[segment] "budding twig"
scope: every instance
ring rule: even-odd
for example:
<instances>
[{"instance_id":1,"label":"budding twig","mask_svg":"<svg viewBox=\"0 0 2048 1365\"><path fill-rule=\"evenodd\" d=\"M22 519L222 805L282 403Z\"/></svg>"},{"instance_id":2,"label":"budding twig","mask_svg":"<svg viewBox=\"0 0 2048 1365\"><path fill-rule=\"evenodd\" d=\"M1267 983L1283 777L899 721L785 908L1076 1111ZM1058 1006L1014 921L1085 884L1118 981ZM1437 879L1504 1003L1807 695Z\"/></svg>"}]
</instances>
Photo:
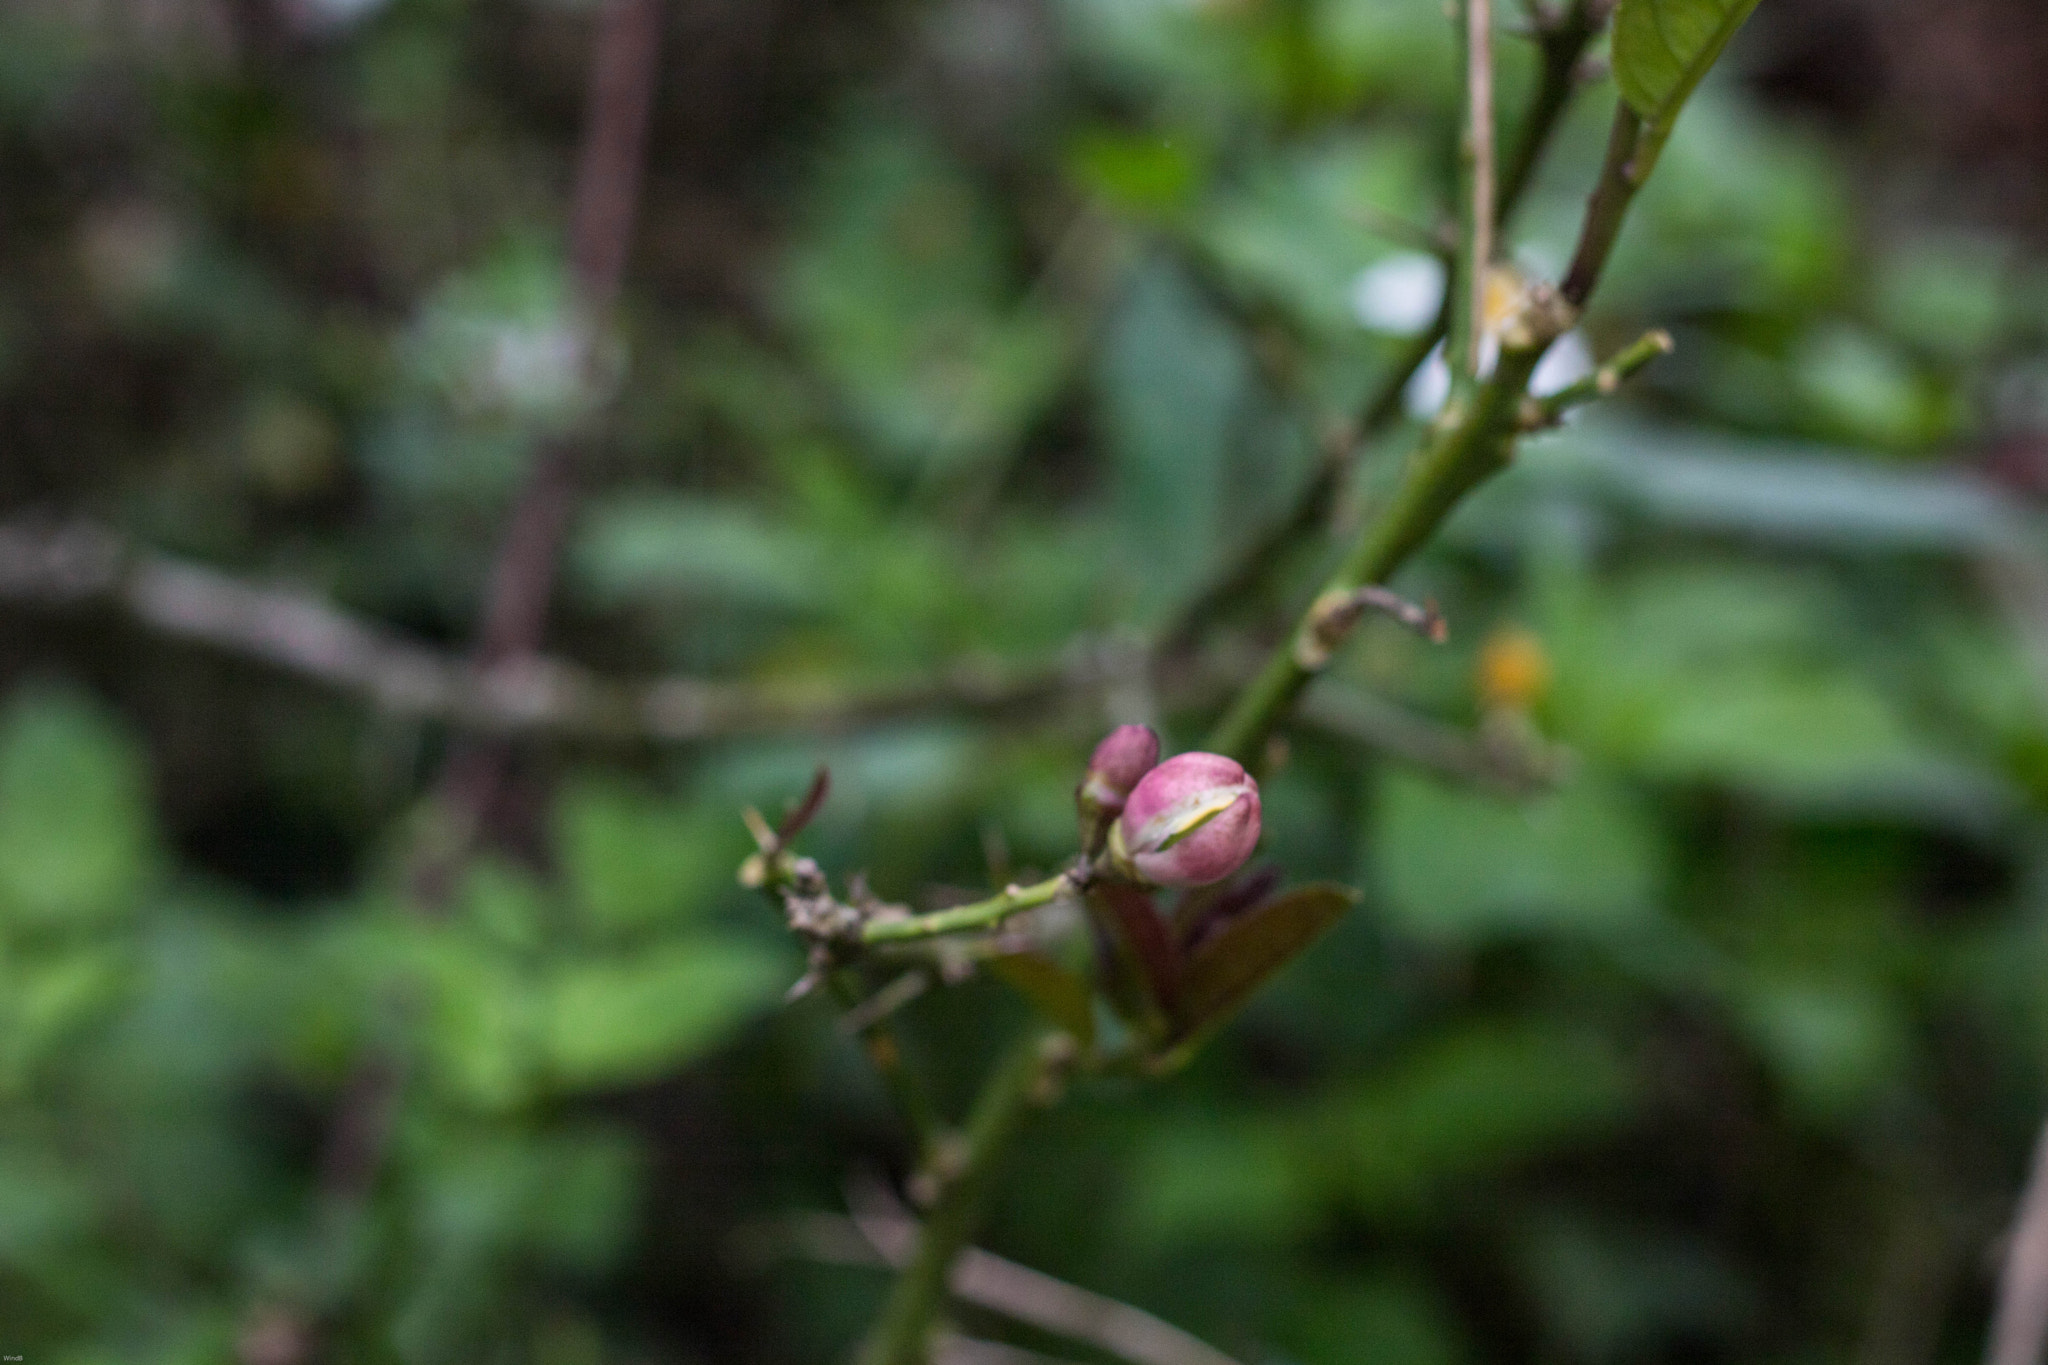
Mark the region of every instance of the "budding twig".
<instances>
[{"instance_id":1,"label":"budding twig","mask_svg":"<svg viewBox=\"0 0 2048 1365\"><path fill-rule=\"evenodd\" d=\"M1527 397L1522 406L1520 425L1525 432L1556 426L1570 410L1616 393L1622 384L1651 362L1674 351L1676 345L1668 331L1654 328L1616 354L1590 374L1557 392L1541 398Z\"/></svg>"},{"instance_id":2,"label":"budding twig","mask_svg":"<svg viewBox=\"0 0 2048 1365\"><path fill-rule=\"evenodd\" d=\"M1076 889L1073 875L1065 872L1029 886L1010 885L997 895L974 903L921 915L871 918L859 928L859 942L869 945L905 942L954 933L993 928L1017 913L1049 904Z\"/></svg>"}]
</instances>

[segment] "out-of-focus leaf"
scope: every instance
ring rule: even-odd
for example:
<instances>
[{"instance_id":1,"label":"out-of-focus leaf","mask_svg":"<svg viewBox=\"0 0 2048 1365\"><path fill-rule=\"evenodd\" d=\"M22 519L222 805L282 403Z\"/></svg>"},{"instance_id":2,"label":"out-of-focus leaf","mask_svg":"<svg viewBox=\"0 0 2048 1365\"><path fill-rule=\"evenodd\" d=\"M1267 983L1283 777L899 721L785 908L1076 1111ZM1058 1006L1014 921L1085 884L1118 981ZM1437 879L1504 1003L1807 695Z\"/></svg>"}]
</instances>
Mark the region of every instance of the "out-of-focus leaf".
<instances>
[{"instance_id":1,"label":"out-of-focus leaf","mask_svg":"<svg viewBox=\"0 0 2048 1365\"><path fill-rule=\"evenodd\" d=\"M632 1233L645 1161L640 1145L631 1133L601 1129L553 1134L535 1145L543 1149L546 1179L537 1187L531 1214L534 1241L559 1262L586 1275L607 1267Z\"/></svg>"},{"instance_id":2,"label":"out-of-focus leaf","mask_svg":"<svg viewBox=\"0 0 2048 1365\"><path fill-rule=\"evenodd\" d=\"M1183 208L1201 181L1204 169L1198 152L1189 138L1155 134L1125 135L1099 129L1076 140L1067 155L1076 176L1127 212L1160 214Z\"/></svg>"},{"instance_id":3,"label":"out-of-focus leaf","mask_svg":"<svg viewBox=\"0 0 2048 1365\"><path fill-rule=\"evenodd\" d=\"M1614 17L1612 46L1614 75L1622 96L1649 127L1653 136L1669 131L1687 99L1754 8L1758 0L1621 0Z\"/></svg>"},{"instance_id":4,"label":"out-of-focus leaf","mask_svg":"<svg viewBox=\"0 0 2048 1365\"><path fill-rule=\"evenodd\" d=\"M1226 471L1235 429L1249 392L1250 371L1238 337L1177 268L1156 258L1138 269L1114 320L1102 354L1098 381L1114 478L1115 506L1135 559L1143 570L1142 588L1148 601L1164 601L1205 568L1222 532Z\"/></svg>"},{"instance_id":5,"label":"out-of-focus leaf","mask_svg":"<svg viewBox=\"0 0 2048 1365\"><path fill-rule=\"evenodd\" d=\"M1737 1018L1796 1103L1808 1114L1823 1119L1843 1119L1890 1077L1908 1049L1907 1024L1882 992L1862 983L1787 978L1781 974L1760 973L1746 983L1734 1006Z\"/></svg>"},{"instance_id":6,"label":"out-of-focus leaf","mask_svg":"<svg viewBox=\"0 0 2048 1365\"><path fill-rule=\"evenodd\" d=\"M1085 901L1112 953L1108 984L1110 999L1133 1025L1146 1029L1164 1026L1170 1017L1179 986L1181 961L1168 924L1150 893L1128 884L1105 882L1090 888Z\"/></svg>"},{"instance_id":7,"label":"out-of-focus leaf","mask_svg":"<svg viewBox=\"0 0 2048 1365\"><path fill-rule=\"evenodd\" d=\"M1389 1275L1356 1282L1317 1281L1306 1285L1288 1335L1294 1358L1317 1365L1340 1365L1345 1361L1368 1360L1377 1365L1458 1365L1468 1357L1456 1317L1426 1283Z\"/></svg>"},{"instance_id":8,"label":"out-of-focus leaf","mask_svg":"<svg viewBox=\"0 0 2048 1365\"><path fill-rule=\"evenodd\" d=\"M539 947L548 926L549 896L529 873L502 860L483 858L472 867L464 881L460 903L469 918L484 935L513 950L530 951Z\"/></svg>"},{"instance_id":9,"label":"out-of-focus leaf","mask_svg":"<svg viewBox=\"0 0 2048 1365\"><path fill-rule=\"evenodd\" d=\"M703 909L730 884L730 871L746 848L744 834L726 811L708 803L696 806L657 802L621 787L584 784L566 790L556 811L556 840L566 885L573 904L592 926L605 931L633 931L665 922L681 923Z\"/></svg>"},{"instance_id":10,"label":"out-of-focus leaf","mask_svg":"<svg viewBox=\"0 0 2048 1365\"><path fill-rule=\"evenodd\" d=\"M533 1092L541 1059L546 1004L531 977L489 940L456 927L435 925L401 935L398 943L399 961L420 984L426 1004L424 1037L433 1065L433 1075L463 1106L487 1112L504 1112L526 1101Z\"/></svg>"},{"instance_id":11,"label":"out-of-focus leaf","mask_svg":"<svg viewBox=\"0 0 2048 1365\"><path fill-rule=\"evenodd\" d=\"M1368 227L1374 215L1399 221L1425 221L1436 209L1429 192L1429 154L1421 143L1389 130L1321 148L1264 166L1206 210L1197 229L1233 284L1274 302L1325 336L1347 341L1360 333L1353 297L1355 281L1364 268L1389 255L1395 245Z\"/></svg>"},{"instance_id":12,"label":"out-of-focus leaf","mask_svg":"<svg viewBox=\"0 0 2048 1365\"><path fill-rule=\"evenodd\" d=\"M1807 544L1973 553L2012 545L2023 531L2014 506L1985 481L1967 475L1914 472L1879 466L1851 452L1790 443L1750 442L1602 422L1558 440L1534 443L1523 463L1534 481L1583 481L1644 514L1669 523Z\"/></svg>"},{"instance_id":13,"label":"out-of-focus leaf","mask_svg":"<svg viewBox=\"0 0 2048 1365\"><path fill-rule=\"evenodd\" d=\"M962 463L1004 456L1053 393L1064 370L1067 343L1058 319L1033 298L1012 300L1002 228L976 187L924 132L909 125L880 121L852 126L824 163L810 232L798 243L782 280L782 299L827 377L838 387L869 439L868 450L911 472L940 473Z\"/></svg>"},{"instance_id":14,"label":"out-of-focus leaf","mask_svg":"<svg viewBox=\"0 0 2048 1365\"><path fill-rule=\"evenodd\" d=\"M1177 1034L1181 1039L1216 1027L1233 1015L1265 981L1283 968L1356 904L1356 894L1344 886L1324 883L1292 889L1236 917L1207 939L1185 964L1173 1010Z\"/></svg>"},{"instance_id":15,"label":"out-of-focus leaf","mask_svg":"<svg viewBox=\"0 0 2048 1365\"><path fill-rule=\"evenodd\" d=\"M1888 334L1954 359L1974 357L1995 342L2000 326L2014 304L2010 286L2014 264L2009 248L1989 237L1929 235L1887 252L1879 261L1873 285L1873 301Z\"/></svg>"},{"instance_id":16,"label":"out-of-focus leaf","mask_svg":"<svg viewBox=\"0 0 2048 1365\"><path fill-rule=\"evenodd\" d=\"M1085 1047L1092 1045L1094 1038L1093 993L1085 981L1041 953L1025 952L994 958L987 965L992 972L1029 1000L1045 1017L1071 1034Z\"/></svg>"},{"instance_id":17,"label":"out-of-focus leaf","mask_svg":"<svg viewBox=\"0 0 2048 1365\"><path fill-rule=\"evenodd\" d=\"M56 1161L49 1152L30 1145L0 1146L0 1264L12 1269L47 1267L50 1260L89 1228L100 1203L89 1173Z\"/></svg>"},{"instance_id":18,"label":"out-of-focus leaf","mask_svg":"<svg viewBox=\"0 0 2048 1365\"><path fill-rule=\"evenodd\" d=\"M1441 11L1432 3L1407 0L1329 0L1310 11L1319 56L1328 68L1340 76L1353 94L1370 98L1404 97L1418 99L1445 99L1456 87L1454 64L1444 60L1448 48Z\"/></svg>"},{"instance_id":19,"label":"out-of-focus leaf","mask_svg":"<svg viewBox=\"0 0 2048 1365\"><path fill-rule=\"evenodd\" d=\"M815 541L795 531L770 524L758 513L742 505L643 495L600 502L587 513L571 548L572 568L582 589L599 605L683 599L709 601L741 608L798 609L816 602L823 593L817 577L824 567Z\"/></svg>"},{"instance_id":20,"label":"out-of-focus leaf","mask_svg":"<svg viewBox=\"0 0 2048 1365\"><path fill-rule=\"evenodd\" d=\"M1570 1213L1554 1211L1532 1218L1521 1249L1524 1271L1550 1324L1581 1359L1605 1362L1654 1351L1659 1341L1735 1338L1754 1321L1759 1304L1754 1287L1742 1280L1709 1243L1695 1237L1654 1230L1606 1226Z\"/></svg>"},{"instance_id":21,"label":"out-of-focus leaf","mask_svg":"<svg viewBox=\"0 0 2048 1365\"><path fill-rule=\"evenodd\" d=\"M738 942L706 938L645 952L623 961L574 964L560 969L549 988L544 1047L554 1075L567 1088L587 1088L643 1081L688 1063L748 1014L771 1001L789 971L774 955Z\"/></svg>"},{"instance_id":22,"label":"out-of-focus leaf","mask_svg":"<svg viewBox=\"0 0 2048 1365\"><path fill-rule=\"evenodd\" d=\"M0 967L0 1059L0 1095L23 1084L33 1066L80 1026L100 1016L114 997L123 977L126 955L116 946L95 945L53 954L25 955Z\"/></svg>"},{"instance_id":23,"label":"out-of-focus leaf","mask_svg":"<svg viewBox=\"0 0 2048 1365\"><path fill-rule=\"evenodd\" d=\"M1906 358L1877 338L1856 330L1834 327L1821 330L1802 346L1796 360L1796 381L1816 416L1826 421L1828 432L1835 437L1884 448L1931 446L1950 435L1954 412L1931 381L1915 371Z\"/></svg>"},{"instance_id":24,"label":"out-of-focus leaf","mask_svg":"<svg viewBox=\"0 0 2048 1365\"><path fill-rule=\"evenodd\" d=\"M1142 1243L1163 1248L1225 1242L1282 1242L1315 1215L1317 1190L1300 1155L1293 1125L1270 1116L1223 1121L1212 1115L1157 1119L1143 1136L1129 1179L1123 1182L1126 1233Z\"/></svg>"},{"instance_id":25,"label":"out-of-focus leaf","mask_svg":"<svg viewBox=\"0 0 2048 1365\"><path fill-rule=\"evenodd\" d=\"M1504 932L1607 932L1640 926L1658 910L1667 857L1656 827L1640 801L1596 774L1582 773L1555 791L1518 800L1450 787L1434 779L1403 771L1390 771L1383 780L1370 840L1373 859L1390 908L1404 926L1425 935L1475 939Z\"/></svg>"},{"instance_id":26,"label":"out-of-focus leaf","mask_svg":"<svg viewBox=\"0 0 2048 1365\"><path fill-rule=\"evenodd\" d=\"M18 693L0 720L0 915L45 924L105 919L132 911L153 857L144 768L127 739L102 714L75 698L59 693Z\"/></svg>"},{"instance_id":27,"label":"out-of-focus leaf","mask_svg":"<svg viewBox=\"0 0 2048 1365\"><path fill-rule=\"evenodd\" d=\"M1407 1053L1384 1075L1333 1101L1311 1131L1337 1184L1368 1207L1411 1206L1448 1181L1467 1179L1610 1129L1628 1114L1634 1086L1613 1050L1596 1037L1554 1023L1491 1025L1471 1023Z\"/></svg>"}]
</instances>

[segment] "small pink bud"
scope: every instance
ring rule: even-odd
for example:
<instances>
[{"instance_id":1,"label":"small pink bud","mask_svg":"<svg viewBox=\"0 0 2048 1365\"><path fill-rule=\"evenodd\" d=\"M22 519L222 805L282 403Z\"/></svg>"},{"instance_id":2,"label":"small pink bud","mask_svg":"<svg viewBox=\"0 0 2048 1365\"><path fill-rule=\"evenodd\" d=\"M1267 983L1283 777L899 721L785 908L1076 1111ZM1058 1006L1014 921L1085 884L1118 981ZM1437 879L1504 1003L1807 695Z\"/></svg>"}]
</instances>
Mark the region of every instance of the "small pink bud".
<instances>
[{"instance_id":1,"label":"small pink bud","mask_svg":"<svg viewBox=\"0 0 2048 1365\"><path fill-rule=\"evenodd\" d=\"M1128 724L1116 728L1097 745L1076 798L1082 805L1106 815L1113 815L1121 811L1132 790L1157 762L1160 745L1158 735L1147 726Z\"/></svg>"},{"instance_id":2,"label":"small pink bud","mask_svg":"<svg viewBox=\"0 0 2048 1365\"><path fill-rule=\"evenodd\" d=\"M1257 784L1239 763L1220 755L1194 752L1179 755L1149 770L1131 792L1111 836L1111 854L1118 864L1144 881L1165 886L1198 886L1216 882L1236 871L1249 857L1259 841L1261 809Z\"/></svg>"}]
</instances>

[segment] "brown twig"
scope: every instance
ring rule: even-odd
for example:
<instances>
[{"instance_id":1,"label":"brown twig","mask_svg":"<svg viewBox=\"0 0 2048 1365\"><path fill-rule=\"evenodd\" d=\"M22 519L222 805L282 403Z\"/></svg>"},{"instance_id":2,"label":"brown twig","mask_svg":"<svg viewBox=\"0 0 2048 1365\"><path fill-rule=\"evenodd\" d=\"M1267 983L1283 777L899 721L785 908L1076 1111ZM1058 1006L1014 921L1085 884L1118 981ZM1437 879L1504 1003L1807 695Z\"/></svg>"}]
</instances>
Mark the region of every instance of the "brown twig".
<instances>
[{"instance_id":1,"label":"brown twig","mask_svg":"<svg viewBox=\"0 0 2048 1365\"><path fill-rule=\"evenodd\" d=\"M2028 1176L2015 1213L1984 1358L1987 1365L2039 1365L2048 1336L2048 1125L2044 1125L2036 1144ZM2017 635L2040 704L2048 710L2048 565L2036 554L2016 550L1983 557L1980 567L1986 587Z\"/></svg>"},{"instance_id":2,"label":"brown twig","mask_svg":"<svg viewBox=\"0 0 2048 1365\"><path fill-rule=\"evenodd\" d=\"M1993 1323L1985 1354L1986 1365L2039 1365L2048 1331L2048 1126L2044 1128L2036 1144L2029 1175L2020 1200L2002 1270Z\"/></svg>"},{"instance_id":3,"label":"brown twig","mask_svg":"<svg viewBox=\"0 0 2048 1365\"><path fill-rule=\"evenodd\" d=\"M973 1246L965 1248L953 1266L949 1288L962 1302L1108 1353L1136 1365L1238 1365L1232 1359L1191 1334L1135 1306L1100 1295ZM915 1247L919 1224L891 1200L887 1205L859 1210L851 1220L825 1214L807 1215L792 1226L792 1240L805 1256L828 1262L903 1267Z\"/></svg>"},{"instance_id":4,"label":"brown twig","mask_svg":"<svg viewBox=\"0 0 2048 1365\"><path fill-rule=\"evenodd\" d=\"M1491 0L1465 0L1465 30L1467 118L1461 141L1467 172L1461 179L1461 207L1466 220L1463 242L1466 249L1461 267L1462 310L1452 318L1452 335L1459 344L1449 350L1454 368L1469 385L1481 378L1485 324L1485 277L1493 262L1496 204L1492 11Z\"/></svg>"},{"instance_id":5,"label":"brown twig","mask_svg":"<svg viewBox=\"0 0 2048 1365\"><path fill-rule=\"evenodd\" d=\"M433 649L294 589L257 584L192 561L133 548L114 531L89 521L56 525L0 522L0 598L54 609L110 604L156 632L245 657L363 700L389 716L448 724L464 731L502 738L541 735L609 743L673 743L792 729L826 731L907 715L949 710L1005 711L1108 688L1121 676L1116 649L1082 636L1054 657L1019 666L992 660L963 660L923 677L850 688L768 680L722 682L677 675L637 681L605 678L571 661L532 653L488 664Z\"/></svg>"},{"instance_id":6,"label":"brown twig","mask_svg":"<svg viewBox=\"0 0 2048 1365\"><path fill-rule=\"evenodd\" d=\"M607 324L619 292L637 210L646 132L658 65L662 15L661 0L608 0L599 15L571 216L570 255L586 382L597 384L597 339ZM544 444L512 511L490 576L477 645L479 663L493 665L534 656L541 644L561 547L571 511L580 447L590 437L587 430L559 437ZM458 845L485 823L503 781L507 757L501 745L471 742L452 751L441 785L442 800L463 832Z\"/></svg>"},{"instance_id":7,"label":"brown twig","mask_svg":"<svg viewBox=\"0 0 2048 1365\"><path fill-rule=\"evenodd\" d=\"M596 385L597 342L618 294L637 206L641 164L658 63L662 0L607 0L599 12L571 216L571 263L585 383ZM542 667L537 657L570 508L578 439L573 435L544 445L512 512L489 581L471 675L486 696L493 680L563 682L565 675ZM188 572L174 601L229 603L234 608L209 623L216 633L265 642L292 661L346 669L355 658L383 662L373 679L422 661L365 632L351 631L316 609L267 613L275 599L239 598ZM362 1062L345 1095L322 1165L322 1202L330 1208L358 1208L373 1191L403 1099L404 1069L390 1057L374 1053ZM440 782L441 803L452 818L437 847L425 848L413 882L422 908L444 901L502 786L505 758L501 745L471 740L453 747ZM310 638L330 647L311 653L295 648ZM147 567L133 582L149 583Z\"/></svg>"}]
</instances>

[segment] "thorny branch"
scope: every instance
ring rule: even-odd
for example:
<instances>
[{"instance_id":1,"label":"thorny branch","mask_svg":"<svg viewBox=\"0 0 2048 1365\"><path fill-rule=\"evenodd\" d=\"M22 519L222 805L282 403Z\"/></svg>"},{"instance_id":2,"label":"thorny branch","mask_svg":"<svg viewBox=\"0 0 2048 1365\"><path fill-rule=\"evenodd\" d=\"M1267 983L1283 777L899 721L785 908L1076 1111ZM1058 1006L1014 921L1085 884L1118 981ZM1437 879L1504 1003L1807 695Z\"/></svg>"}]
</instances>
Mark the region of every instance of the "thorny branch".
<instances>
[{"instance_id":1,"label":"thorny branch","mask_svg":"<svg viewBox=\"0 0 2048 1365\"><path fill-rule=\"evenodd\" d=\"M342 611L318 597L287 588L261 585L189 560L134 548L114 531L88 521L60 524L0 523L0 598L47 607L114 606L156 632L246 657L360 698L389 716L440 723L495 736L549 736L603 742L685 742L750 733L821 730L952 708L987 711L1024 707L1110 688L1132 665L1114 641L1081 636L1054 657L1022 666L967 659L922 678L852 688L757 680L722 682L679 676L630 681L603 677L569 660L534 653L490 662L448 655Z\"/></svg>"}]
</instances>

